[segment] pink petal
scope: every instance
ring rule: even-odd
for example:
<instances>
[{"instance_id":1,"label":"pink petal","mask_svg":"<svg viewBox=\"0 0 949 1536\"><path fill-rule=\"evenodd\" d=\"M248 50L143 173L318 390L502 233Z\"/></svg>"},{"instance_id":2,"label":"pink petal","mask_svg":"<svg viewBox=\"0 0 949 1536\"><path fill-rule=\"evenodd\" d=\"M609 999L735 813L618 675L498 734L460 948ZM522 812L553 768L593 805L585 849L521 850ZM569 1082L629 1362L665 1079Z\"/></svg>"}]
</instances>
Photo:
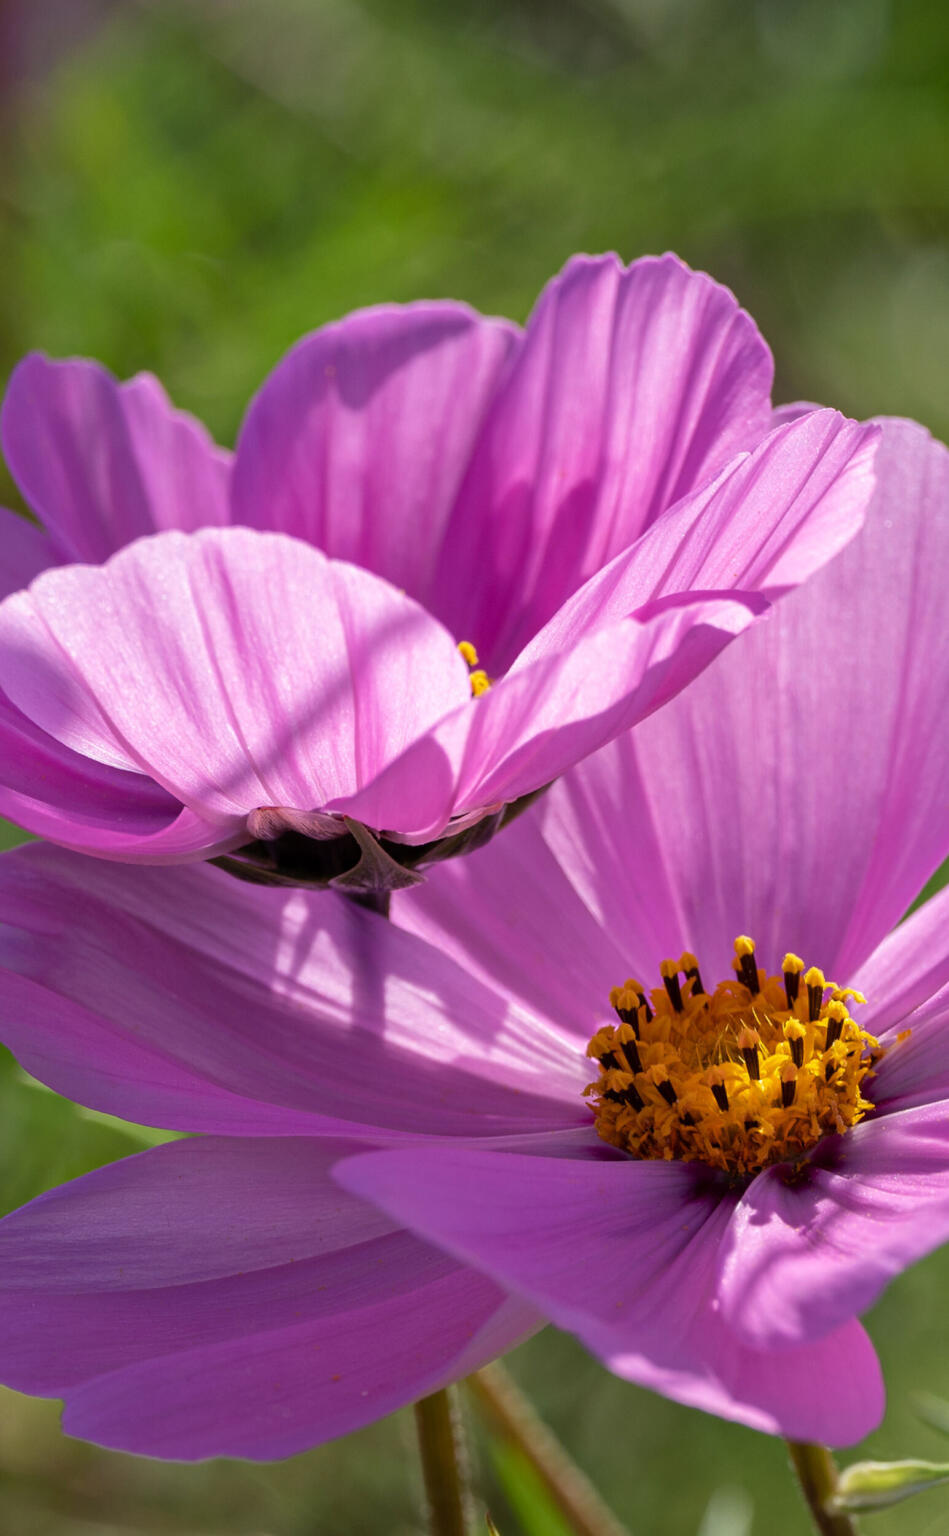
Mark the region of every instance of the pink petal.
<instances>
[{"instance_id":1,"label":"pink petal","mask_svg":"<svg viewBox=\"0 0 949 1536\"><path fill-rule=\"evenodd\" d=\"M878 428L858 425L831 411L815 412L768 435L753 452L733 461L716 480L683 499L650 526L641 538L583 585L516 659L514 671L547 653L576 643L590 629L637 612L641 617L651 606L676 594L778 597L801 583L835 555L860 531L874 487L873 464L880 435Z\"/></svg>"},{"instance_id":2,"label":"pink petal","mask_svg":"<svg viewBox=\"0 0 949 1536\"><path fill-rule=\"evenodd\" d=\"M526 1134L589 1125L591 1119L580 1093L590 1074L576 1039L476 980L431 947L331 893L315 895L250 886L206 865L172 870L130 869L35 845L0 857L0 1034L29 1072L73 1099L131 1120L186 1130L250 1135L328 1134L342 1129L375 1140L399 1136Z\"/></svg>"},{"instance_id":3,"label":"pink petal","mask_svg":"<svg viewBox=\"0 0 949 1536\"><path fill-rule=\"evenodd\" d=\"M715 595L701 599L681 598L644 619L631 618L589 634L571 650L545 656L502 679L473 703L455 710L357 794L331 803L330 807L375 827L394 830L410 842L423 842L444 832L450 818L515 800L550 782L573 764L660 707L696 676L757 615L754 605Z\"/></svg>"},{"instance_id":4,"label":"pink petal","mask_svg":"<svg viewBox=\"0 0 949 1536\"><path fill-rule=\"evenodd\" d=\"M788 1169L780 1165L756 1177L737 1207L718 1289L725 1318L741 1337L756 1347L781 1346L829 1334L846 1320L872 1306L892 1277L949 1238L949 1119L944 1102L868 1120L828 1144L798 1177L788 1178Z\"/></svg>"},{"instance_id":5,"label":"pink petal","mask_svg":"<svg viewBox=\"0 0 949 1536\"><path fill-rule=\"evenodd\" d=\"M615 256L574 258L544 292L529 322L524 344L496 396L455 509L439 567L441 583L455 595L455 609L445 622L480 648L489 671L500 672L578 585L633 540L676 500L715 474L731 455L760 436L770 416L771 356L751 320L728 291L669 255L622 266Z\"/></svg>"},{"instance_id":6,"label":"pink petal","mask_svg":"<svg viewBox=\"0 0 949 1536\"><path fill-rule=\"evenodd\" d=\"M234 833L252 808L273 804L312 809L353 791L444 713L470 697L467 672L451 637L414 603L366 572L328 561L319 551L282 536L230 529L157 536L126 549L101 568L75 566L45 573L31 588L0 605L0 684L23 714L66 746L106 764L147 773L185 805L218 826L217 839Z\"/></svg>"},{"instance_id":7,"label":"pink petal","mask_svg":"<svg viewBox=\"0 0 949 1536\"><path fill-rule=\"evenodd\" d=\"M100 364L78 360L55 362L36 352L24 359L12 373L4 402L0 429L5 457L25 498L50 532L60 558L100 562L134 538L166 528L188 529L227 522L230 455L215 447L202 425L186 414L173 409L158 381L146 373L120 385Z\"/></svg>"},{"instance_id":8,"label":"pink petal","mask_svg":"<svg viewBox=\"0 0 949 1536\"><path fill-rule=\"evenodd\" d=\"M680 1400L770 1432L843 1444L862 1438L882 1416L882 1385L873 1350L857 1323L850 1324L825 1341L775 1356L746 1348L728 1328L715 1308L714 1281L719 1249L733 1209L733 1200L682 1164L618 1162L593 1163L451 1147L369 1153L342 1161L335 1174L342 1185L519 1295L559 1325L575 1333L615 1372Z\"/></svg>"},{"instance_id":9,"label":"pink petal","mask_svg":"<svg viewBox=\"0 0 949 1536\"><path fill-rule=\"evenodd\" d=\"M878 485L863 533L829 566L788 597L727 656L616 751L628 759L630 793L627 814L615 825L613 847L599 846L604 882L618 869L633 869L644 900L657 881L673 891L684 942L699 955L708 979L727 974L732 937L749 932L758 942L761 963L773 969L790 948L843 984L875 949L949 850L945 717L949 714L949 651L944 643L944 574L949 562L949 453L913 424L887 422L877 463ZM662 877L640 852L658 846L662 854ZM603 770L587 765L577 771L596 785Z\"/></svg>"},{"instance_id":10,"label":"pink petal","mask_svg":"<svg viewBox=\"0 0 949 1536\"><path fill-rule=\"evenodd\" d=\"M516 344L518 329L502 321L484 319L463 305L445 302L381 307L358 312L301 340L271 374L251 405L238 441L233 492L235 520L258 528L281 530L312 542L331 556L353 562L385 577L452 625L458 590L470 585L471 570L434 581L444 530L479 428L506 361Z\"/></svg>"},{"instance_id":11,"label":"pink petal","mask_svg":"<svg viewBox=\"0 0 949 1536\"><path fill-rule=\"evenodd\" d=\"M619 807L591 798L591 820L580 827L571 861L557 861L546 838L553 808L539 807L522 815L485 849L432 867L424 884L392 895L391 920L445 953L457 964L502 993L520 999L529 1010L573 1031L582 1050L599 1024L611 1016L609 989L639 969L646 975L655 964L654 954L673 953L664 946L651 950L647 939L642 945L649 962L642 966L626 946L627 927L637 932L637 919L651 912L648 903L627 910L625 888L602 881L595 863L594 831L610 838L611 813ZM590 889L581 883L581 871L590 870ZM572 774L563 782L572 788L582 781ZM557 793L556 804L562 806L565 796Z\"/></svg>"},{"instance_id":12,"label":"pink petal","mask_svg":"<svg viewBox=\"0 0 949 1536\"><path fill-rule=\"evenodd\" d=\"M66 1397L66 1431L126 1451L191 1460L212 1455L282 1457L356 1428L480 1365L537 1326L526 1309L507 1302L495 1286L403 1232L328 1182L327 1170L347 1144L202 1138L173 1144L108 1167L40 1198L0 1224L0 1349L3 1379L36 1394Z\"/></svg>"}]
</instances>

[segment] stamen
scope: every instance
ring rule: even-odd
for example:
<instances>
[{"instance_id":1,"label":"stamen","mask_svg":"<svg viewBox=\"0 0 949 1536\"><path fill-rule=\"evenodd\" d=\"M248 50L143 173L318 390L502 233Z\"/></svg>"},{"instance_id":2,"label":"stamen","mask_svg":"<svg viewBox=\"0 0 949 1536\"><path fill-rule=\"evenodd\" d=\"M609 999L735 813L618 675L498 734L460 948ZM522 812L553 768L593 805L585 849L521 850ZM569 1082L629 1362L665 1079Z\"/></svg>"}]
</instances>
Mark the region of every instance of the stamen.
<instances>
[{"instance_id":1,"label":"stamen","mask_svg":"<svg viewBox=\"0 0 949 1536\"><path fill-rule=\"evenodd\" d=\"M734 976L721 982L709 995L702 985L697 958L689 952L660 966L662 984L649 994L631 978L609 995L618 1018L595 1032L587 1049L600 1075L587 1089L601 1138L637 1158L698 1160L743 1180L776 1161L799 1161L823 1136L845 1133L873 1108L861 1090L884 1053L874 1038L856 1024L848 1009L858 995L827 983L823 972L789 953L777 976L758 969L752 939L741 935L735 946Z\"/></svg>"},{"instance_id":2,"label":"stamen","mask_svg":"<svg viewBox=\"0 0 949 1536\"><path fill-rule=\"evenodd\" d=\"M784 1024L784 1033L788 1041L792 1061L797 1068L802 1068L804 1061L804 1048L807 1032L805 1026L797 1019L791 1018Z\"/></svg>"},{"instance_id":3,"label":"stamen","mask_svg":"<svg viewBox=\"0 0 949 1536\"><path fill-rule=\"evenodd\" d=\"M814 1023L820 1016L824 991L827 987L823 972L818 967L811 967L806 973L804 977L808 1000L809 1022Z\"/></svg>"},{"instance_id":4,"label":"stamen","mask_svg":"<svg viewBox=\"0 0 949 1536\"><path fill-rule=\"evenodd\" d=\"M794 953L790 952L783 958L782 969L788 1008L793 1009L799 993L800 978L804 968L804 962Z\"/></svg>"},{"instance_id":5,"label":"stamen","mask_svg":"<svg viewBox=\"0 0 949 1536\"><path fill-rule=\"evenodd\" d=\"M486 672L478 666L478 654L474 645L470 641L464 640L459 642L457 648L469 669L469 680L472 696L477 697L486 692L491 686L491 681Z\"/></svg>"},{"instance_id":6,"label":"stamen","mask_svg":"<svg viewBox=\"0 0 949 1536\"><path fill-rule=\"evenodd\" d=\"M678 1013L683 1013L684 1007L678 976L678 964L671 960L665 960L660 965L660 974L663 980L667 994L674 1010Z\"/></svg>"},{"instance_id":7,"label":"stamen","mask_svg":"<svg viewBox=\"0 0 949 1536\"><path fill-rule=\"evenodd\" d=\"M843 1003L831 1001L826 1010L827 1026L826 1031L825 1050L830 1050L840 1037L844 1024L848 1017L847 1011Z\"/></svg>"},{"instance_id":8,"label":"stamen","mask_svg":"<svg viewBox=\"0 0 949 1536\"><path fill-rule=\"evenodd\" d=\"M753 996L759 995L759 981L756 963L754 958L755 948L753 941L746 936L741 936L735 940L735 968L740 980Z\"/></svg>"},{"instance_id":9,"label":"stamen","mask_svg":"<svg viewBox=\"0 0 949 1536\"><path fill-rule=\"evenodd\" d=\"M723 1113L729 1111L729 1102L727 1088L720 1068L710 1068L706 1074L706 1082L712 1093L719 1108Z\"/></svg>"},{"instance_id":10,"label":"stamen","mask_svg":"<svg viewBox=\"0 0 949 1536\"><path fill-rule=\"evenodd\" d=\"M745 1026L740 1032L737 1043L745 1064L749 1078L758 1081L760 1077L760 1068L758 1047L760 1043L760 1038L756 1030Z\"/></svg>"},{"instance_id":11,"label":"stamen","mask_svg":"<svg viewBox=\"0 0 949 1536\"><path fill-rule=\"evenodd\" d=\"M624 1023L617 1032L617 1038L620 1044L623 1056L632 1072L639 1072L643 1070L638 1048L636 1035L630 1024Z\"/></svg>"},{"instance_id":12,"label":"stamen","mask_svg":"<svg viewBox=\"0 0 949 1536\"><path fill-rule=\"evenodd\" d=\"M692 983L690 995L696 997L705 993L700 974L697 958L690 952L683 952L679 961L679 968Z\"/></svg>"}]
</instances>

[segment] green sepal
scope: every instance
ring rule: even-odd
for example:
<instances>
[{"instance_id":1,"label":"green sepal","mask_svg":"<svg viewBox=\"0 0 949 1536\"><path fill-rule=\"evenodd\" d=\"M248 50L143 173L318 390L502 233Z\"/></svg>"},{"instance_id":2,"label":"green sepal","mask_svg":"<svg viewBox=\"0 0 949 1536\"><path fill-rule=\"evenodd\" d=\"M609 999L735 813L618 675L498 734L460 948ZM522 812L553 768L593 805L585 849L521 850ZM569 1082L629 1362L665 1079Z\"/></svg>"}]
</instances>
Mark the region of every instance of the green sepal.
<instances>
[{"instance_id":1,"label":"green sepal","mask_svg":"<svg viewBox=\"0 0 949 1536\"><path fill-rule=\"evenodd\" d=\"M927 1489L949 1481L949 1464L940 1464L919 1460L905 1460L890 1462L867 1461L856 1463L843 1470L829 1505L835 1512L864 1513L885 1509Z\"/></svg>"}]
</instances>

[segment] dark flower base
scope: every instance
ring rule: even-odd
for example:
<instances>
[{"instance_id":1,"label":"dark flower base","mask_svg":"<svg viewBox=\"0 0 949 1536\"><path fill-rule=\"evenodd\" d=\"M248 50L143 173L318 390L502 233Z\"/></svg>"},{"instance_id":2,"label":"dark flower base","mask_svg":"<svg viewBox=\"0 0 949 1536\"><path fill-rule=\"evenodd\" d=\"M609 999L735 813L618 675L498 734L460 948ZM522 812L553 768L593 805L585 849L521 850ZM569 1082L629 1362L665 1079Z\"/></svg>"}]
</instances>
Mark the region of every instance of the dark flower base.
<instances>
[{"instance_id":1,"label":"dark flower base","mask_svg":"<svg viewBox=\"0 0 949 1536\"><path fill-rule=\"evenodd\" d=\"M360 823L342 817L341 824L347 829L338 837L317 839L295 830L286 830L271 838L254 840L232 853L210 861L240 879L259 884L316 889L332 888L374 908L386 904L379 900L393 891L414 886L425 878L420 871L429 865L480 849L542 794L546 786L486 816L463 831L413 846L375 835Z\"/></svg>"}]
</instances>

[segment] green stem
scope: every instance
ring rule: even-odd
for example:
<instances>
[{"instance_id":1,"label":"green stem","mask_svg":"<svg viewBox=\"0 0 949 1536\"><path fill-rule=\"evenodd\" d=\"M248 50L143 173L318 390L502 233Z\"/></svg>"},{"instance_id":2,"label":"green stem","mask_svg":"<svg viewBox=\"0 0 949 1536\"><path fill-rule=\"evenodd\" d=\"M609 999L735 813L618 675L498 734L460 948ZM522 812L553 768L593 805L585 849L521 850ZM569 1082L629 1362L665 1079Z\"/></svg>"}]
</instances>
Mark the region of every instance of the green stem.
<instances>
[{"instance_id":1,"label":"green stem","mask_svg":"<svg viewBox=\"0 0 949 1536\"><path fill-rule=\"evenodd\" d=\"M626 1532L585 1475L573 1462L566 1451L521 1392L503 1365L496 1361L468 1378L467 1386L501 1435L516 1446L538 1474L551 1498L577 1536L627 1536Z\"/></svg>"},{"instance_id":2,"label":"green stem","mask_svg":"<svg viewBox=\"0 0 949 1536\"><path fill-rule=\"evenodd\" d=\"M827 1448L816 1444L789 1440L787 1444L792 1465L817 1531L822 1536L858 1536L858 1528L849 1516L828 1510L828 1503L836 1488L838 1479L837 1467Z\"/></svg>"},{"instance_id":3,"label":"green stem","mask_svg":"<svg viewBox=\"0 0 949 1536\"><path fill-rule=\"evenodd\" d=\"M415 1414L431 1536L468 1536L468 1500L465 1462L458 1405L451 1389L443 1389L415 1403Z\"/></svg>"}]
</instances>

